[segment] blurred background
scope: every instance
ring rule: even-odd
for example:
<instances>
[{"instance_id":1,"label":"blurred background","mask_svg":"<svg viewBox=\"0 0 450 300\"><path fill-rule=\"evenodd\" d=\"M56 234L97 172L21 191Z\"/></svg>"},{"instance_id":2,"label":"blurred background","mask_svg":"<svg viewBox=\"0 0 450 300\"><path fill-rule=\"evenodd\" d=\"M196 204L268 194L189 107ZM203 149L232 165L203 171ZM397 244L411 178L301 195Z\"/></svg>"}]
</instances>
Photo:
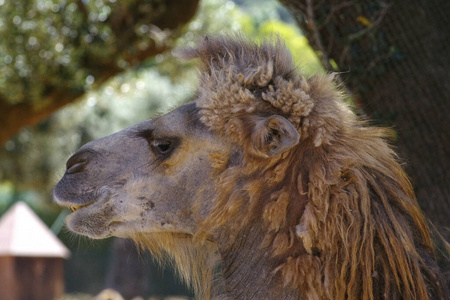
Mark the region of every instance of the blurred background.
<instances>
[{"instance_id":1,"label":"blurred background","mask_svg":"<svg viewBox=\"0 0 450 300\"><path fill-rule=\"evenodd\" d=\"M286 42L298 67L306 76L319 72L338 72L340 82L348 94L348 100L356 112L373 120L373 124L392 127L395 133L392 141L412 181L420 204L427 216L448 240L450 223L450 126L448 120L450 113L450 13L450 4L447 0L413 1L261 0L148 0L144 1L132 0L0 0L0 217L17 201L25 201L72 253L64 264L65 299L90 299L106 288L118 290L125 299L193 295L174 277L170 267L157 267L146 252L138 253L132 243L122 239L91 240L71 234L64 226L64 218L68 213L52 203L51 195L53 186L64 173L66 159L86 142L107 135L164 112L192 98L197 84L195 62L180 61L173 57L172 50L179 47L194 45L199 38L209 34L240 32L256 41L279 34ZM448 273L449 265L441 258L441 264Z\"/></svg>"}]
</instances>

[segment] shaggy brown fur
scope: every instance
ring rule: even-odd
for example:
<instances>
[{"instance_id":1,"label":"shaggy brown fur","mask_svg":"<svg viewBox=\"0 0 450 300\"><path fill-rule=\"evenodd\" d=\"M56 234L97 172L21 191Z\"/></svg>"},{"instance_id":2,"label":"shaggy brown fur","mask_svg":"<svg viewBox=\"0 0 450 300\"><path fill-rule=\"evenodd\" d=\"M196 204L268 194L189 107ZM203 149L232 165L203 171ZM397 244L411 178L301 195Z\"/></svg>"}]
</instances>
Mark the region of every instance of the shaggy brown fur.
<instances>
[{"instance_id":1,"label":"shaggy brown fur","mask_svg":"<svg viewBox=\"0 0 450 300\"><path fill-rule=\"evenodd\" d=\"M386 142L388 134L386 130L369 126L355 116L342 101L342 95L333 82L333 76L316 76L306 79L295 69L289 53L281 42L256 44L238 38L208 37L195 49L184 50L181 55L187 58L200 58L201 66L197 105L200 109L201 121L215 133L226 137L244 149L242 160L235 164L232 157L223 157L220 152L212 155L221 188L212 212L203 222L193 243L208 239L207 231L228 232L230 248L242 228L262 225L266 233L259 247L264 251L270 251L279 263L273 270L274 274L281 274L284 286L300 289L306 299L449 299L434 260L433 247L426 221L417 203L410 183L398 162L396 155ZM261 153L249 128L255 128L260 118L276 114L283 116L297 128L301 136L299 144L281 155L268 157ZM163 245L159 247L173 252L187 278L192 275L186 271L196 269L191 258L181 256L178 246ZM198 290L212 273L214 259L204 258L201 267L210 271L195 270ZM270 135L259 137L267 139Z\"/></svg>"}]
</instances>

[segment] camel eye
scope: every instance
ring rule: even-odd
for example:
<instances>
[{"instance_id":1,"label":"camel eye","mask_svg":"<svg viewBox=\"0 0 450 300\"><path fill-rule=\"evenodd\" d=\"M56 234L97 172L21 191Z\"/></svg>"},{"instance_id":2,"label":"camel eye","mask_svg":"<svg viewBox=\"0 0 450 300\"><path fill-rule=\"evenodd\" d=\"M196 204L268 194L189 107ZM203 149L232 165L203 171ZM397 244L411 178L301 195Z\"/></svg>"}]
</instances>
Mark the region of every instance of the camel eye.
<instances>
[{"instance_id":1,"label":"camel eye","mask_svg":"<svg viewBox=\"0 0 450 300\"><path fill-rule=\"evenodd\" d=\"M152 142L152 146L153 150L156 154L162 155L166 155L170 153L171 152L173 148L173 143L170 141L166 140L160 141L156 140Z\"/></svg>"}]
</instances>

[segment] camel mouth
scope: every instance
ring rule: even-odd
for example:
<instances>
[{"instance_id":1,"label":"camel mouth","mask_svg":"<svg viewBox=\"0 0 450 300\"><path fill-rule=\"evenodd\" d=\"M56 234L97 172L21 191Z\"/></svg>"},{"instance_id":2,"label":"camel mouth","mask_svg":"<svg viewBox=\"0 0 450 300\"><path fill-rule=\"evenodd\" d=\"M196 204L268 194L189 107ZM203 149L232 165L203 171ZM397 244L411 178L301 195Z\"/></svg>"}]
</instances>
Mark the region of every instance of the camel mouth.
<instances>
[{"instance_id":1,"label":"camel mouth","mask_svg":"<svg viewBox=\"0 0 450 300\"><path fill-rule=\"evenodd\" d=\"M103 193L99 196L91 194L81 195L77 197L71 194L67 195L64 192L64 190L60 191L57 186L54 191L53 195L53 199L56 204L63 208L66 208L72 212L72 213L84 208L92 205L96 203L100 200L107 200L109 193ZM77 200L73 200L74 197ZM82 203L76 203L80 201Z\"/></svg>"}]
</instances>

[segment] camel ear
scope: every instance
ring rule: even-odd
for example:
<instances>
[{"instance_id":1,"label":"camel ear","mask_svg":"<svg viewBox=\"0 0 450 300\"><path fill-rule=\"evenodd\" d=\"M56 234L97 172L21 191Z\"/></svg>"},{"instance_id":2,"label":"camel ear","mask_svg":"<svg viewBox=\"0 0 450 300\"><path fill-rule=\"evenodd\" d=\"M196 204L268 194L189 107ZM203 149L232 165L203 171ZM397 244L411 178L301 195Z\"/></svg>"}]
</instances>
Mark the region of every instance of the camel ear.
<instances>
[{"instance_id":1,"label":"camel ear","mask_svg":"<svg viewBox=\"0 0 450 300\"><path fill-rule=\"evenodd\" d=\"M296 128L285 118L277 115L273 115L269 117L257 120L251 136L253 146L257 153L265 157L272 157L282 153L299 143L300 135Z\"/></svg>"}]
</instances>

